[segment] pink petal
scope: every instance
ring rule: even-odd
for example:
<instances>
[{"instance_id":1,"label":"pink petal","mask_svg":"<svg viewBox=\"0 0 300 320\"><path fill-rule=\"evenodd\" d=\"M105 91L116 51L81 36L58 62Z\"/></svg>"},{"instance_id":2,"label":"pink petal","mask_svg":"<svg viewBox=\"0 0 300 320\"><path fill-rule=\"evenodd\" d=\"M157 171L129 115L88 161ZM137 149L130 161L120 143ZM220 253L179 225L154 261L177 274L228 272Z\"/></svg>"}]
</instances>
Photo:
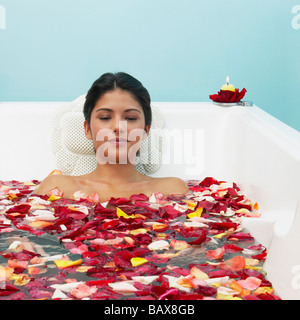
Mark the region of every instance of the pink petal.
<instances>
[{"instance_id":1,"label":"pink petal","mask_svg":"<svg viewBox=\"0 0 300 320\"><path fill-rule=\"evenodd\" d=\"M243 288L249 290L253 290L257 289L260 285L261 284L261 280L257 278L253 277L248 277L247 279L243 280L236 281L243 287Z\"/></svg>"},{"instance_id":2,"label":"pink petal","mask_svg":"<svg viewBox=\"0 0 300 320\"><path fill-rule=\"evenodd\" d=\"M97 287L95 286L87 286L86 284L82 283L83 284L79 284L78 287L75 288L70 291L70 294L75 297L79 299L85 298L90 296L96 292L97 291Z\"/></svg>"}]
</instances>

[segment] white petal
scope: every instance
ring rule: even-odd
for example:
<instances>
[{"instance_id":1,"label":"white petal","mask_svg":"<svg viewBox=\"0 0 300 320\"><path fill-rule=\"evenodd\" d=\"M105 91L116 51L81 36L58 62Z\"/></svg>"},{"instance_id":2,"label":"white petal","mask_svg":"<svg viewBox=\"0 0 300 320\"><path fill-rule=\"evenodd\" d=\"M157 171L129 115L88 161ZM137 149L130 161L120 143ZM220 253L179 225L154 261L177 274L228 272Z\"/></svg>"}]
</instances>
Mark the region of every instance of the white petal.
<instances>
[{"instance_id":1,"label":"white petal","mask_svg":"<svg viewBox=\"0 0 300 320\"><path fill-rule=\"evenodd\" d=\"M214 283L224 283L228 281L229 280L229 276L223 276L225 277L220 277L216 278L206 279L204 280L208 285Z\"/></svg>"},{"instance_id":2,"label":"white petal","mask_svg":"<svg viewBox=\"0 0 300 320\"><path fill-rule=\"evenodd\" d=\"M133 281L129 280L131 281L126 281L111 283L108 284L114 291L125 294L129 294L133 292L138 291L134 286L133 283Z\"/></svg>"},{"instance_id":3,"label":"white petal","mask_svg":"<svg viewBox=\"0 0 300 320\"><path fill-rule=\"evenodd\" d=\"M16 250L18 246L22 244L22 242L20 241L13 241L9 247L8 246L8 250Z\"/></svg>"},{"instance_id":4,"label":"white petal","mask_svg":"<svg viewBox=\"0 0 300 320\"><path fill-rule=\"evenodd\" d=\"M154 192L149 198L149 202L152 203L156 203L156 198L154 194Z\"/></svg>"},{"instance_id":5,"label":"white petal","mask_svg":"<svg viewBox=\"0 0 300 320\"><path fill-rule=\"evenodd\" d=\"M185 227L189 227L202 228L206 228L209 226L205 224L204 224L200 222L191 221L193 222L185 222L184 225Z\"/></svg>"},{"instance_id":6,"label":"white petal","mask_svg":"<svg viewBox=\"0 0 300 320\"><path fill-rule=\"evenodd\" d=\"M56 299L58 298L63 299L68 298L67 295L66 295L60 290L58 289L57 288L53 294L52 299Z\"/></svg>"},{"instance_id":7,"label":"white petal","mask_svg":"<svg viewBox=\"0 0 300 320\"><path fill-rule=\"evenodd\" d=\"M79 284L84 283L82 282L73 282L69 283L61 284L56 284L49 286L55 289L58 289L63 292L69 292L73 289L77 288Z\"/></svg>"},{"instance_id":8,"label":"white petal","mask_svg":"<svg viewBox=\"0 0 300 320\"><path fill-rule=\"evenodd\" d=\"M156 279L160 277L158 276L134 276L136 277L132 277L132 279L143 284L147 285L151 283L156 280Z\"/></svg>"},{"instance_id":9,"label":"white petal","mask_svg":"<svg viewBox=\"0 0 300 320\"><path fill-rule=\"evenodd\" d=\"M184 277L180 276L179 278L171 276L164 275L164 277L168 279L169 283L169 287L175 288L185 292L190 292L191 290L191 288L184 287L177 283L178 280Z\"/></svg>"},{"instance_id":10,"label":"white petal","mask_svg":"<svg viewBox=\"0 0 300 320\"><path fill-rule=\"evenodd\" d=\"M159 241L155 241L148 245L148 249L151 250L164 250L169 248L169 243L165 240L157 240Z\"/></svg>"}]
</instances>

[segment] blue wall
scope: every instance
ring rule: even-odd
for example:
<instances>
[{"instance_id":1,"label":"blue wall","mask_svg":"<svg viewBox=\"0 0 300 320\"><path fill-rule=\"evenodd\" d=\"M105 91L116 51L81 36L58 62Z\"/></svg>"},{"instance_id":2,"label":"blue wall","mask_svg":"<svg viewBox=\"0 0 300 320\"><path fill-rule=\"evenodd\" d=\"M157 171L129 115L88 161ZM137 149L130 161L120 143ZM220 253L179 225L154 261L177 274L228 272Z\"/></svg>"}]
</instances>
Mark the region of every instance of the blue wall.
<instances>
[{"instance_id":1,"label":"blue wall","mask_svg":"<svg viewBox=\"0 0 300 320\"><path fill-rule=\"evenodd\" d=\"M250 100L288 125L300 131L300 0L184 0L51 0L0 0L0 28L3 24L4 10L6 19L5 28L0 30L0 101L69 101L86 92L94 80L103 73L109 71L125 71L140 79L149 90L153 101L209 101L209 94L216 93L229 75L233 84L240 89L244 87L248 90L245 99Z\"/></svg>"}]
</instances>

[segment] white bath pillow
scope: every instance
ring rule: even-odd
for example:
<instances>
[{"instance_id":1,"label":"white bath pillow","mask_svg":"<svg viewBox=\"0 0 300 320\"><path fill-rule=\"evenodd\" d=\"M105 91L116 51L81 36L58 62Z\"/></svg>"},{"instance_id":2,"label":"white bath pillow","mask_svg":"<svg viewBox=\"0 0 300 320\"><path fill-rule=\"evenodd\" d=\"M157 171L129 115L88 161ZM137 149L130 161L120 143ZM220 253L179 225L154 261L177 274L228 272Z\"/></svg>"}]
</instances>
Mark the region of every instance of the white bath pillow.
<instances>
[{"instance_id":1,"label":"white bath pillow","mask_svg":"<svg viewBox=\"0 0 300 320\"><path fill-rule=\"evenodd\" d=\"M97 164L93 143L85 137L83 124L84 120L83 109L85 101L85 94L75 100L60 107L56 111L53 118L53 124L54 130L52 138L52 149L56 158L57 169L61 170L63 174L72 175L80 175L88 173L94 170ZM140 153L136 160L135 165L138 171L144 174L151 174L158 170L161 165L162 158L161 155L163 147L162 130L164 123L164 117L161 111L156 107L152 105L152 123L148 138L142 142L140 149Z\"/></svg>"}]
</instances>

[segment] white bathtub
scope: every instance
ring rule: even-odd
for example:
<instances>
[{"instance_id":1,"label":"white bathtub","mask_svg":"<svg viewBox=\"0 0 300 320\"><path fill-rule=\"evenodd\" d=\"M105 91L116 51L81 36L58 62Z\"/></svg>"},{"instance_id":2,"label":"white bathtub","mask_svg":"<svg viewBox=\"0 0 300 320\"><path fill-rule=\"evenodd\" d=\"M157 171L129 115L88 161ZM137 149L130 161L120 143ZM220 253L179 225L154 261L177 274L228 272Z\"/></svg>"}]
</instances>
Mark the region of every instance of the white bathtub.
<instances>
[{"instance_id":1,"label":"white bathtub","mask_svg":"<svg viewBox=\"0 0 300 320\"><path fill-rule=\"evenodd\" d=\"M152 103L161 109L166 118L164 130L181 130L183 140L175 136L175 143L165 147L163 155L163 165L153 176L176 176L186 179L201 179L209 175L220 180L236 182L248 197L259 203L262 216L258 219L244 219L244 225L258 241L268 248L268 255L265 265L269 280L273 283L276 293L284 299L300 299L300 147L300 133L284 124L257 107L221 107L208 103L181 103ZM27 102L21 103L1 102L0 110L0 180L21 180L42 179L55 168L55 160L50 147L52 128L52 114L63 102ZM179 160L182 153L182 161Z\"/></svg>"}]
</instances>

